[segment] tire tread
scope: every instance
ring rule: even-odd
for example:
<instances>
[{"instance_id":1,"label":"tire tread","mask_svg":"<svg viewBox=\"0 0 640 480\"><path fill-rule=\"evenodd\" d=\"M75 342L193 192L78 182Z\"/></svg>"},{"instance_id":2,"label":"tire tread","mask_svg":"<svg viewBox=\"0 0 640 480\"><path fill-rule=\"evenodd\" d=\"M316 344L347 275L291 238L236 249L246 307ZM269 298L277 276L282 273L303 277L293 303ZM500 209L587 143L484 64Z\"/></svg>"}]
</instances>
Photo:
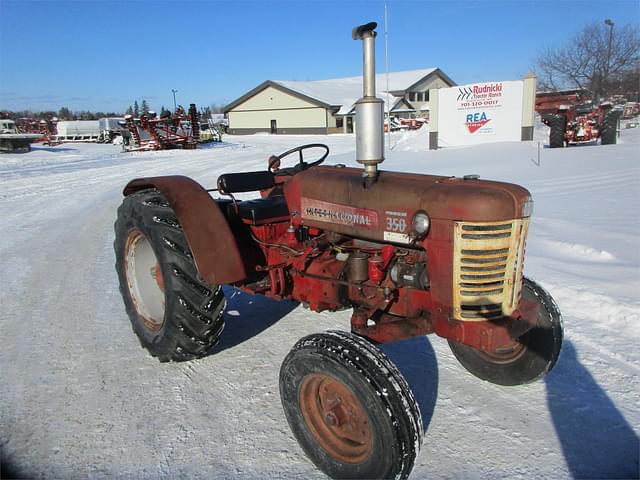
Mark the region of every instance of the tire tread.
<instances>
[{"instance_id":1,"label":"tire tread","mask_svg":"<svg viewBox=\"0 0 640 480\"><path fill-rule=\"evenodd\" d=\"M134 331L138 337L142 346L161 361L183 361L204 356L212 349L224 327L223 312L226 302L220 286L210 285L200 278L181 226L166 198L156 189L147 189L126 196L118 209L118 215L115 225L116 238L114 244L116 255L116 268L120 281L120 291ZM132 229L138 229L148 238L160 263L165 285L165 317L163 326L156 335L150 335L143 325L130 297L124 265L124 250L128 235Z\"/></svg>"}]
</instances>

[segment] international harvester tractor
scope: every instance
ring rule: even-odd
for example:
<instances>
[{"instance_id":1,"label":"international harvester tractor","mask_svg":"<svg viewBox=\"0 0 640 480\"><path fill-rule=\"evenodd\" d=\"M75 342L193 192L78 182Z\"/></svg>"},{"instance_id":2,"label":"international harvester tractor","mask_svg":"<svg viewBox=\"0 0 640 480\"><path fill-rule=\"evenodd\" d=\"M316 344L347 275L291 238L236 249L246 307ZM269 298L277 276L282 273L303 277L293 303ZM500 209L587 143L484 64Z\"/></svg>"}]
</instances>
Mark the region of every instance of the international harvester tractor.
<instances>
[{"instance_id":1,"label":"international harvester tractor","mask_svg":"<svg viewBox=\"0 0 640 480\"><path fill-rule=\"evenodd\" d=\"M363 40L364 95L357 103L356 159L365 169L323 164L330 150L323 144L304 145L269 158L265 171L222 174L215 189L207 190L189 178L178 176L139 178L127 184L115 226L116 267L126 310L142 346L161 361L184 361L207 355L222 333L225 299L221 286L227 284L251 294L261 294L274 299L291 299L316 312L353 309L349 331L328 331L301 338L285 358L280 369L280 393L285 416L297 440L311 460L327 475L337 478L408 478L422 442L423 424L419 407L403 375L376 345L434 333L448 340L454 355L471 374L498 385L519 385L537 380L550 371L559 356L563 334L560 311L549 294L535 282L523 277L525 246L533 205L529 191L517 185L481 180L475 175L462 178L379 171L377 165L383 161L383 101L375 97L374 22L353 29L353 38ZM235 193L260 191L260 199L239 201ZM284 166L285 158L295 154L295 164ZM213 199L210 190L222 196Z\"/></svg>"}]
</instances>

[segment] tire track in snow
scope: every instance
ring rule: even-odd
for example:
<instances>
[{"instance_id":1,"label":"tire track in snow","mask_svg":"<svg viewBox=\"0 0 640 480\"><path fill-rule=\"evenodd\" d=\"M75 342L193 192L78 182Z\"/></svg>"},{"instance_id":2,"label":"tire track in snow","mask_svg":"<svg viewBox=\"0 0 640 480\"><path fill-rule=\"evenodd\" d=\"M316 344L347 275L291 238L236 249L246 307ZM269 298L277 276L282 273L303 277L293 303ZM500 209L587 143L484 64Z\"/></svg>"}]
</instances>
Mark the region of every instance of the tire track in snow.
<instances>
[{"instance_id":1,"label":"tire track in snow","mask_svg":"<svg viewBox=\"0 0 640 480\"><path fill-rule=\"evenodd\" d=\"M551 187L541 189L534 186L531 190L534 196L543 195L546 197L555 197L573 195L580 193L589 193L610 190L616 190L625 191L623 190L637 191L637 186L640 182L640 175L638 176L624 179L610 180L599 182L587 182L575 184L569 184L565 186Z\"/></svg>"},{"instance_id":2,"label":"tire track in snow","mask_svg":"<svg viewBox=\"0 0 640 480\"><path fill-rule=\"evenodd\" d=\"M586 182L597 184L601 183L603 179L610 180L627 179L631 176L640 174L640 169L635 168L617 171L613 173L607 172L606 176L601 172L597 173L577 175L577 176L553 178L554 179L539 180L535 180L530 183L533 185L561 187L566 185L579 184L583 184Z\"/></svg>"},{"instance_id":3,"label":"tire track in snow","mask_svg":"<svg viewBox=\"0 0 640 480\"><path fill-rule=\"evenodd\" d=\"M7 437L10 442L28 442L18 456L29 452L39 461L23 460L22 455L16 458L18 468L34 476L69 477L73 471L80 471L72 465L82 458L77 449L75 459L69 446L77 442L77 432L84 432L84 441L100 444L102 431L108 427L101 412L94 410L97 405L94 392L101 392L100 376L93 365L99 358L87 356L95 351L96 334L103 326L91 323L95 317L94 303L85 295L92 284L105 282L94 275L103 262L103 232L101 226L110 221L112 214L110 205L104 203L101 210L93 206L90 215L86 215L86 206L78 205L66 223L46 222L35 226L28 240L16 247L12 254L29 257L31 269L18 279L15 296L2 298L5 313L0 321L1 329L9 340L0 351L1 363L7 367L2 374L3 382L14 387L0 395L1 403L10 407L0 412L4 425L6 419L15 425ZM27 435L41 424L38 435ZM88 358L87 362L76 362L79 355ZM109 337L98 335L99 341ZM27 384L37 378L37 384ZM53 443L57 449L48 450ZM19 399L9 397L18 394Z\"/></svg>"}]
</instances>

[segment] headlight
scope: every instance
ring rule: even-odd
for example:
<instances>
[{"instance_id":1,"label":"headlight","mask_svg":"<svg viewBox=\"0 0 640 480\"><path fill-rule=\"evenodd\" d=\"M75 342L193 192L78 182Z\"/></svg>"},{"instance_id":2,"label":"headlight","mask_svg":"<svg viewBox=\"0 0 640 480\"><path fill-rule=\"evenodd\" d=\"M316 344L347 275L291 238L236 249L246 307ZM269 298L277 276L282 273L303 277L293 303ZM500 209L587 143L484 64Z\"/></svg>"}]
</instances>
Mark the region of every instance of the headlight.
<instances>
[{"instance_id":1,"label":"headlight","mask_svg":"<svg viewBox=\"0 0 640 480\"><path fill-rule=\"evenodd\" d=\"M428 215L424 212L418 212L413 219L413 230L419 235L417 236L422 236L427 233L430 225L430 220Z\"/></svg>"},{"instance_id":2,"label":"headlight","mask_svg":"<svg viewBox=\"0 0 640 480\"><path fill-rule=\"evenodd\" d=\"M534 204L533 200L530 196L523 204L522 209L522 216L525 217L531 217L533 213Z\"/></svg>"}]
</instances>

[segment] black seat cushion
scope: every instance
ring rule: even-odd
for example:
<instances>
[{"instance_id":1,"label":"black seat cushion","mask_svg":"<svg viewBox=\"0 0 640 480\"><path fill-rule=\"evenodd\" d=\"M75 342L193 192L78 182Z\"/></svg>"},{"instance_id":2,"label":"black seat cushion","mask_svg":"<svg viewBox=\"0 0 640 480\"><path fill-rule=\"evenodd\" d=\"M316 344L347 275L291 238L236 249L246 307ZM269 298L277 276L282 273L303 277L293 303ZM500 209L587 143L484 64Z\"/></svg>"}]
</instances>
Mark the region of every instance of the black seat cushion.
<instances>
[{"instance_id":1,"label":"black seat cushion","mask_svg":"<svg viewBox=\"0 0 640 480\"><path fill-rule=\"evenodd\" d=\"M281 218L290 216L284 196L280 195L275 195L266 198L243 201L238 203L238 210L240 215L244 220L248 220L253 224L259 224L269 220Z\"/></svg>"},{"instance_id":2,"label":"black seat cushion","mask_svg":"<svg viewBox=\"0 0 640 480\"><path fill-rule=\"evenodd\" d=\"M274 187L274 174L268 171L258 171L256 172L248 172L224 174L219 177L217 182L218 188L222 193L238 193L262 190Z\"/></svg>"}]
</instances>

